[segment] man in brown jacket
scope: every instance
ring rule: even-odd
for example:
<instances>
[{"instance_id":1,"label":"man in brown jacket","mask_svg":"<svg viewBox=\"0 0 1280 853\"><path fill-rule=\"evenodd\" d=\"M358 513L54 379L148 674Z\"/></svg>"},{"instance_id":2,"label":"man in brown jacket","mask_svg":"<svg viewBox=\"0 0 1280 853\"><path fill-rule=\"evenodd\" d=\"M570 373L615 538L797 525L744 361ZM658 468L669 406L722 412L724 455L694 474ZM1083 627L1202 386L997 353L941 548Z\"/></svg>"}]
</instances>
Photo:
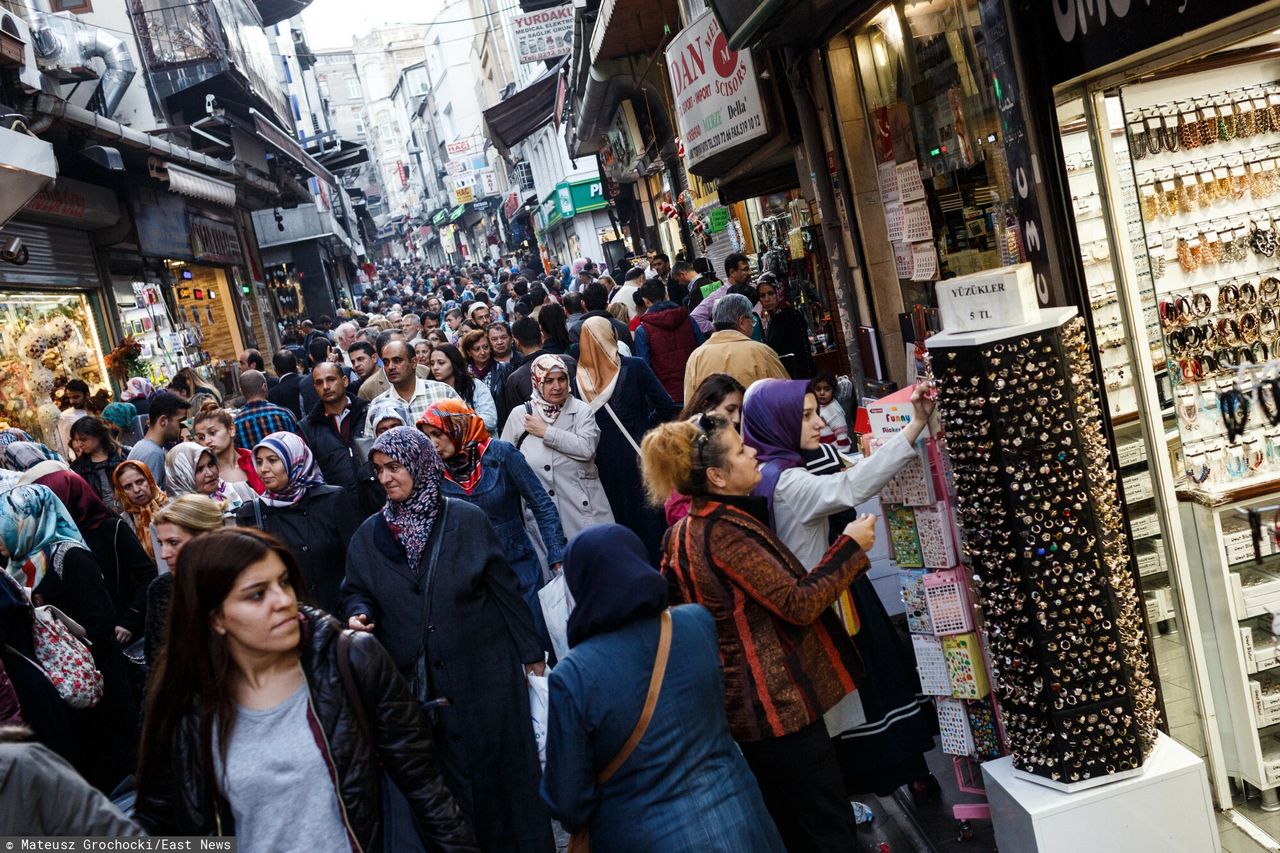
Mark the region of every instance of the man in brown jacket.
<instances>
[{"instance_id":1,"label":"man in brown jacket","mask_svg":"<svg viewBox=\"0 0 1280 853\"><path fill-rule=\"evenodd\" d=\"M752 328L752 306L747 298L739 294L729 294L720 298L714 307L713 320L715 332L703 344L693 351L686 366L684 381L684 400L690 400L698 387L706 378L716 373L726 373L732 376L746 388L758 380L770 378L788 379L789 375L774 351L766 345L753 340L750 336Z\"/></svg>"}]
</instances>

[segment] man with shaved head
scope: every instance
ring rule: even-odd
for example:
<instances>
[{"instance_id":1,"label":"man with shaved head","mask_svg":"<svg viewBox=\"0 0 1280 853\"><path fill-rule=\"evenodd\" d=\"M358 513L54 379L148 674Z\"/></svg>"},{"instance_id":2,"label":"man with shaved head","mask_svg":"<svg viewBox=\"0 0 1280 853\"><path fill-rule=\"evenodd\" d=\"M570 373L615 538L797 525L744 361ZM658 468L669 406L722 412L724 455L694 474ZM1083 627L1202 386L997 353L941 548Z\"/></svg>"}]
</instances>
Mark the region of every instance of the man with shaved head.
<instances>
[{"instance_id":1,"label":"man with shaved head","mask_svg":"<svg viewBox=\"0 0 1280 853\"><path fill-rule=\"evenodd\" d=\"M456 391L447 384L419 377L415 371L414 348L402 339L391 339L384 344L380 353L386 375L392 387L371 401L371 409L378 400L386 399L407 405L414 422L433 403L446 398L460 398ZM367 434L373 434L375 425L368 424Z\"/></svg>"},{"instance_id":2,"label":"man with shaved head","mask_svg":"<svg viewBox=\"0 0 1280 853\"><path fill-rule=\"evenodd\" d=\"M291 411L267 401L267 382L264 374L257 370L247 370L240 375L240 390L246 401L235 417L235 423L237 444L242 448L251 451L268 434L279 431L298 432L297 424Z\"/></svg>"}]
</instances>

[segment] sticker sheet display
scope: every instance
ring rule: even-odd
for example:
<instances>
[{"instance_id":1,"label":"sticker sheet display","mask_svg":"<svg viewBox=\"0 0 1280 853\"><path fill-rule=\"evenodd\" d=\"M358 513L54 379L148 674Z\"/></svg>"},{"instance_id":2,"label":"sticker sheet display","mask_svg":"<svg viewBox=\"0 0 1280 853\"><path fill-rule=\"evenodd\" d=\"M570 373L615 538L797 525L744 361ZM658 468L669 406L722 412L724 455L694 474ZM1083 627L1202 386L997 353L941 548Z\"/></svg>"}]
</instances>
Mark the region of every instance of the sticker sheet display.
<instances>
[{"instance_id":1,"label":"sticker sheet display","mask_svg":"<svg viewBox=\"0 0 1280 853\"><path fill-rule=\"evenodd\" d=\"M908 630L914 634L935 634L925 592L924 586L927 573L923 570L902 570L900 574L900 582Z\"/></svg>"},{"instance_id":2,"label":"sticker sheet display","mask_svg":"<svg viewBox=\"0 0 1280 853\"><path fill-rule=\"evenodd\" d=\"M930 507L918 507L914 509L918 540L925 568L950 569L957 564L956 550L950 531L951 526L945 502L939 502Z\"/></svg>"},{"instance_id":3,"label":"sticker sheet display","mask_svg":"<svg viewBox=\"0 0 1280 853\"><path fill-rule=\"evenodd\" d=\"M970 728L966 703L962 700L947 698L938 698L935 702L937 713L941 746L944 753L959 756L971 756L974 751L974 743Z\"/></svg>"},{"instance_id":4,"label":"sticker sheet display","mask_svg":"<svg viewBox=\"0 0 1280 853\"><path fill-rule=\"evenodd\" d=\"M964 578L958 570L945 570L928 574L923 580L924 594L930 621L935 635L942 636L970 632L973 628L972 614L964 588Z\"/></svg>"},{"instance_id":5,"label":"sticker sheet display","mask_svg":"<svg viewBox=\"0 0 1280 853\"><path fill-rule=\"evenodd\" d=\"M990 689L981 651L976 634L968 633L944 637L941 641L948 672L950 687L950 695L956 698L979 699L986 696Z\"/></svg>"},{"instance_id":6,"label":"sticker sheet display","mask_svg":"<svg viewBox=\"0 0 1280 853\"><path fill-rule=\"evenodd\" d=\"M946 697L951 694L951 683L948 666L941 641L933 636L912 635L912 641L923 694Z\"/></svg>"},{"instance_id":7,"label":"sticker sheet display","mask_svg":"<svg viewBox=\"0 0 1280 853\"><path fill-rule=\"evenodd\" d=\"M908 507L885 508L885 519L895 562L902 568L923 568L924 564L916 529L914 510Z\"/></svg>"}]
</instances>

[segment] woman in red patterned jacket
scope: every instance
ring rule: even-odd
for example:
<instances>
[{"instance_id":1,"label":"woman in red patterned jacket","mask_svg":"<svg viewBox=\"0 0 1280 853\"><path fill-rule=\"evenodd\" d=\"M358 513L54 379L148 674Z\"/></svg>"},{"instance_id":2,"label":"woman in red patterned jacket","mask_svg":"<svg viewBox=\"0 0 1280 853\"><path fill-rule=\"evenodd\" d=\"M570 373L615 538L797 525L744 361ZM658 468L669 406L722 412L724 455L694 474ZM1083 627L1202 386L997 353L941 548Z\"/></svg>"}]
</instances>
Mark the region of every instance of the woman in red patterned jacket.
<instances>
[{"instance_id":1,"label":"woman in red patterned jacket","mask_svg":"<svg viewBox=\"0 0 1280 853\"><path fill-rule=\"evenodd\" d=\"M759 783L766 803L789 851L846 851L858 847L854 817L821 715L854 688L859 666L856 653L829 606L868 566L866 553L874 543L874 515L849 523L812 572L808 572L769 528L766 502L750 494L760 478L753 449L744 445L736 430L720 417L702 415L691 420L664 424L647 434L642 445L643 474L650 499L659 504L675 491L692 496L691 511L665 534L661 569L671 584L672 603L693 602L706 607L715 618L723 666L729 726Z\"/></svg>"}]
</instances>

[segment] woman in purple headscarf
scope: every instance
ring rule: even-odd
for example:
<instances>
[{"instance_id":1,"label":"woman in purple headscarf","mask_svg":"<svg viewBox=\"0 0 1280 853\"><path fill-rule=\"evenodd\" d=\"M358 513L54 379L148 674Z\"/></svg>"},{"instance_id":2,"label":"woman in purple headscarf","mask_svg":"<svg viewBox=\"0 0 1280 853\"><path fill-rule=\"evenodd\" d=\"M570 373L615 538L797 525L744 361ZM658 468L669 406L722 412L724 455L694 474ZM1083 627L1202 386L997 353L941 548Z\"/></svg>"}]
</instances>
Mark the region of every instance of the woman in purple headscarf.
<instances>
[{"instance_id":1,"label":"woman in purple headscarf","mask_svg":"<svg viewBox=\"0 0 1280 853\"><path fill-rule=\"evenodd\" d=\"M823 423L809 382L787 380L766 380L750 386L743 400L743 441L756 449L763 476L754 493L769 499L773 529L807 568L812 569L827 549L831 519L878 495L886 483L916 456L915 444L933 412L926 385L918 386L912 397L914 411L910 424L868 458L842 456L833 446L818 442ZM936 723L927 706L919 698L919 679L870 580L863 574L837 602L837 610L866 667L857 689L826 715L849 796L870 792L887 795L900 785L909 784L915 797L931 795L939 790L922 756L933 748Z\"/></svg>"}]
</instances>

